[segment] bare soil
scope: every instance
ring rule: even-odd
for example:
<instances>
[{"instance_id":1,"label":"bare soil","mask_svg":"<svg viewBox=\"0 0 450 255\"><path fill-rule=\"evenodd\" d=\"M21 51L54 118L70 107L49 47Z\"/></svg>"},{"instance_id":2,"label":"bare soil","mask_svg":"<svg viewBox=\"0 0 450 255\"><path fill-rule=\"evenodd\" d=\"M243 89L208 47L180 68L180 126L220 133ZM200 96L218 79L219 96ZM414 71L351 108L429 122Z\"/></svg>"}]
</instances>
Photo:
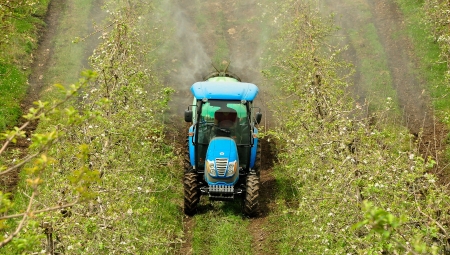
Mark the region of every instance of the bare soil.
<instances>
[{"instance_id":1,"label":"bare soil","mask_svg":"<svg viewBox=\"0 0 450 255\"><path fill-rule=\"evenodd\" d=\"M276 252L275 247L266 241L269 237L270 233L266 226L269 226L268 221L270 213L274 211L275 206L276 184L276 180L273 174L273 167L276 160L276 155L274 151L274 144L272 144L268 138L261 139L261 154L262 156L260 182L261 183L260 190L260 216L250 220L249 231L253 235L252 248L253 254L275 254Z\"/></svg>"}]
</instances>

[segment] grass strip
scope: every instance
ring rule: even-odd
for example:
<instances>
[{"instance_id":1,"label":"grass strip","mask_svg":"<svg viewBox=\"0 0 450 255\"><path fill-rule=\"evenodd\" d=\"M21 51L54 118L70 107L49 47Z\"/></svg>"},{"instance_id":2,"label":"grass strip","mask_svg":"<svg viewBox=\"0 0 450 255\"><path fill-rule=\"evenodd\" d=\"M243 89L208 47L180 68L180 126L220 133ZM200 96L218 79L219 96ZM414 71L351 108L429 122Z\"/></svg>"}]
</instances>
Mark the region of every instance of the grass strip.
<instances>
[{"instance_id":1,"label":"grass strip","mask_svg":"<svg viewBox=\"0 0 450 255\"><path fill-rule=\"evenodd\" d=\"M432 39L431 32L431 28L425 23L426 14L423 10L423 1L414 1L396 0L402 12L407 24L407 32L414 46L414 52L420 68L420 74L424 77L423 81L428 89L435 107L439 114L442 118L449 117L450 107L450 98L447 96L448 90L445 78L447 67L445 62L440 57L441 51L437 42Z\"/></svg>"},{"instance_id":2,"label":"grass strip","mask_svg":"<svg viewBox=\"0 0 450 255\"><path fill-rule=\"evenodd\" d=\"M47 100L61 96L54 89L53 84L62 84L69 85L78 81L82 69L89 69L88 59L96 45L88 45L88 40L80 40L80 38L84 38L91 33L94 20L90 19L91 14L95 1L93 0L82 0L78 1L72 0L68 0L62 7L60 11L63 18L59 22L56 35L53 40L53 53L50 60L48 69L44 76L43 80L47 91L43 94L43 100ZM102 16L100 9L93 11L100 12L98 16ZM98 36L96 33L90 36Z\"/></svg>"},{"instance_id":3,"label":"grass strip","mask_svg":"<svg viewBox=\"0 0 450 255\"><path fill-rule=\"evenodd\" d=\"M211 202L211 206L206 213L202 213L195 216L195 226L193 230L193 238L192 243L194 254L251 254L251 249L252 237L248 232L247 227L250 221L243 219L239 202Z\"/></svg>"},{"instance_id":4,"label":"grass strip","mask_svg":"<svg viewBox=\"0 0 450 255\"><path fill-rule=\"evenodd\" d=\"M49 2L49 0L40 0L34 5L27 5L27 3L21 3L23 6L19 8L14 8L11 13L5 13L2 22L0 45L0 132L6 128L15 125L22 112L20 104L26 94L28 87L27 79L30 74L30 67L33 60L32 52L37 48L38 44L39 32L45 26L44 20ZM3 15L2 11L10 9L3 7L0 15Z\"/></svg>"}]
</instances>

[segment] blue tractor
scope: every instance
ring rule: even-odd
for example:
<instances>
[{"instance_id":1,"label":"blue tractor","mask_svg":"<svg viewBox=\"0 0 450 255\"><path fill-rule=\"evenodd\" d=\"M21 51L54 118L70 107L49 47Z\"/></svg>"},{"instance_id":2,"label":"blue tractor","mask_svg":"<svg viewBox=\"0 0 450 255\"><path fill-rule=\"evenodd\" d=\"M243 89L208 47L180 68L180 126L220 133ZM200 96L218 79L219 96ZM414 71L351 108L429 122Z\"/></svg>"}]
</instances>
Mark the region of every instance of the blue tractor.
<instances>
[{"instance_id":1,"label":"blue tractor","mask_svg":"<svg viewBox=\"0 0 450 255\"><path fill-rule=\"evenodd\" d=\"M212 74L203 81L194 83L190 89L194 97L193 102L185 112L185 121L191 123L187 139L187 150L185 158L184 191L184 212L188 215L195 214L201 195L208 195L210 200L230 201L238 197L243 197L243 212L250 217L258 215L260 182L259 175L261 158L256 126L260 123L262 116L259 108L253 106L253 102L258 93L258 87L251 83L241 82L237 76L225 72Z\"/></svg>"}]
</instances>

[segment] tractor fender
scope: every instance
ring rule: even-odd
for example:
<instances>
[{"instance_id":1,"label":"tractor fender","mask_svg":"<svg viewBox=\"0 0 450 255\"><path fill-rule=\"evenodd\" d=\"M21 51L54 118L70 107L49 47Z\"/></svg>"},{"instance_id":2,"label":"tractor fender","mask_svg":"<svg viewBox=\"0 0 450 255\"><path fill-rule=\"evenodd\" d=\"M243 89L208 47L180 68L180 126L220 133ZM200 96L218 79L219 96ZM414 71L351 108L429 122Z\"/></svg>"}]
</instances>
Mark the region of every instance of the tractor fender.
<instances>
[{"instance_id":1,"label":"tractor fender","mask_svg":"<svg viewBox=\"0 0 450 255\"><path fill-rule=\"evenodd\" d=\"M189 157L191 166L195 167L195 149L194 144L193 142L195 138L194 125L191 125L189 129L189 134L187 138L188 139Z\"/></svg>"},{"instance_id":2,"label":"tractor fender","mask_svg":"<svg viewBox=\"0 0 450 255\"><path fill-rule=\"evenodd\" d=\"M258 131L259 130L255 127L253 130L253 134L255 135L253 139L253 145L251 149L250 166L250 168L254 168L257 156L258 142L259 142L257 137Z\"/></svg>"}]
</instances>

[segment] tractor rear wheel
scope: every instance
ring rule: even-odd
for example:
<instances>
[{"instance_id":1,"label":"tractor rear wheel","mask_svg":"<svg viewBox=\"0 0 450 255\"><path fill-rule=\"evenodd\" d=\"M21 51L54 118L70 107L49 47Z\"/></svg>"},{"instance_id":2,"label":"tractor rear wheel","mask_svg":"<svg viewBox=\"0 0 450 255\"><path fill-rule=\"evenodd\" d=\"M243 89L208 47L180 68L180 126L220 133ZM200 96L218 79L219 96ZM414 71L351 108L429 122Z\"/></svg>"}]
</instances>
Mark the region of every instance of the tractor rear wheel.
<instances>
[{"instance_id":1,"label":"tractor rear wheel","mask_svg":"<svg viewBox=\"0 0 450 255\"><path fill-rule=\"evenodd\" d=\"M196 211L197 205L199 203L200 197L199 183L197 178L197 174L192 172L190 173L185 173L184 178L184 210L185 214L189 215L193 215Z\"/></svg>"},{"instance_id":2,"label":"tractor rear wheel","mask_svg":"<svg viewBox=\"0 0 450 255\"><path fill-rule=\"evenodd\" d=\"M259 140L257 147L256 157L255 162L254 169L258 177L260 176L261 164L261 145Z\"/></svg>"},{"instance_id":3,"label":"tractor rear wheel","mask_svg":"<svg viewBox=\"0 0 450 255\"><path fill-rule=\"evenodd\" d=\"M244 212L247 216L252 217L257 216L259 211L259 194L260 180L258 176L253 174L251 174L247 176L246 187L246 192L244 202Z\"/></svg>"},{"instance_id":4,"label":"tractor rear wheel","mask_svg":"<svg viewBox=\"0 0 450 255\"><path fill-rule=\"evenodd\" d=\"M189 137L187 137L183 154L183 164L185 172L185 173L189 172L192 168L190 161L189 146Z\"/></svg>"}]
</instances>

